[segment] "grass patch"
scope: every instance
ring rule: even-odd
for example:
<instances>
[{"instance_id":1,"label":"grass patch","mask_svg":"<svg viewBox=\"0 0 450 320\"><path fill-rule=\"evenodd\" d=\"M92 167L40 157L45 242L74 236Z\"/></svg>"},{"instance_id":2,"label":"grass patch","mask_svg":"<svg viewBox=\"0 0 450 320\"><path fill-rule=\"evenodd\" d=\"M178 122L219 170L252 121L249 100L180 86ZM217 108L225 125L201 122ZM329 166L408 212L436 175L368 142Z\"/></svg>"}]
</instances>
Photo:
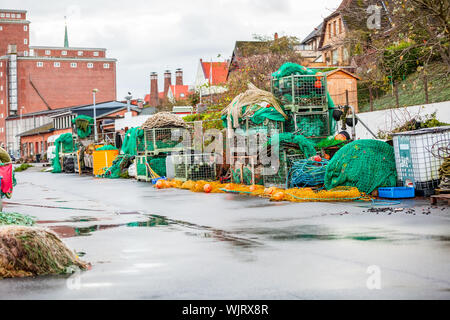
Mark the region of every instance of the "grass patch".
<instances>
[{"instance_id":1,"label":"grass patch","mask_svg":"<svg viewBox=\"0 0 450 320\"><path fill-rule=\"evenodd\" d=\"M447 69L443 64L436 63L427 67L428 73L428 91L429 103L436 103L450 100L450 82L446 73ZM423 74L422 72L415 72L409 76L403 81L398 84L399 107L402 107L425 104L426 100L424 87ZM396 108L396 99L391 90L384 95L373 101L373 110L381 110L393 108ZM366 112L370 111L370 103L365 101L359 105L359 112Z\"/></svg>"},{"instance_id":2,"label":"grass patch","mask_svg":"<svg viewBox=\"0 0 450 320\"><path fill-rule=\"evenodd\" d=\"M19 172L24 171L31 167L33 167L33 165L25 163L22 164L18 167L14 169L15 172Z\"/></svg>"}]
</instances>

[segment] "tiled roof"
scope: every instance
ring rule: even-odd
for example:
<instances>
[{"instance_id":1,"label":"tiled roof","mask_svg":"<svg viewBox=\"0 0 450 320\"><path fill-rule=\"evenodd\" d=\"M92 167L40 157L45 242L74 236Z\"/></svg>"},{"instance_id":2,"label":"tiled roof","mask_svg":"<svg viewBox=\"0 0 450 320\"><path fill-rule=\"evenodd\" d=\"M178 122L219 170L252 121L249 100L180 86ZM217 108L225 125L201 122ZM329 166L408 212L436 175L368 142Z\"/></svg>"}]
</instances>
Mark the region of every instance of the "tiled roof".
<instances>
[{"instance_id":1,"label":"tiled roof","mask_svg":"<svg viewBox=\"0 0 450 320\"><path fill-rule=\"evenodd\" d=\"M186 98L191 92L189 90L189 86L187 85L170 85L170 89L176 99L182 98ZM183 94L183 97L181 97L181 94Z\"/></svg>"},{"instance_id":2,"label":"tiled roof","mask_svg":"<svg viewBox=\"0 0 450 320\"><path fill-rule=\"evenodd\" d=\"M32 129L21 133L16 136L29 136L33 135L46 133L50 132L54 130L54 125L53 121L51 122L38 127Z\"/></svg>"},{"instance_id":3,"label":"tiled roof","mask_svg":"<svg viewBox=\"0 0 450 320\"><path fill-rule=\"evenodd\" d=\"M322 27L323 23L320 24L320 25L315 28L314 29L301 43L302 44L304 44L311 39L317 36L320 36L321 30L322 32Z\"/></svg>"},{"instance_id":4,"label":"tiled roof","mask_svg":"<svg viewBox=\"0 0 450 320\"><path fill-rule=\"evenodd\" d=\"M210 73L212 69L212 85L217 85L225 83L227 79L228 69L228 63L226 62L205 62L201 61L204 75L206 79L210 80Z\"/></svg>"}]
</instances>

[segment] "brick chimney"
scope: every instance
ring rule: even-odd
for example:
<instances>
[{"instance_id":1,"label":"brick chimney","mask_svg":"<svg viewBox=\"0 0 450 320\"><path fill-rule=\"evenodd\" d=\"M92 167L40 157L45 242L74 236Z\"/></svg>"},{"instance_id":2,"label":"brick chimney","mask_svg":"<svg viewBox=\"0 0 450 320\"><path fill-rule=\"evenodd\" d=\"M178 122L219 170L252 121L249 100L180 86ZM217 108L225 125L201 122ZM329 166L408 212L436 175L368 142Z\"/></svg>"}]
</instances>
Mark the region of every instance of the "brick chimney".
<instances>
[{"instance_id":1,"label":"brick chimney","mask_svg":"<svg viewBox=\"0 0 450 320\"><path fill-rule=\"evenodd\" d=\"M277 40L278 38L278 34L276 31L274 35L274 40Z\"/></svg>"},{"instance_id":2,"label":"brick chimney","mask_svg":"<svg viewBox=\"0 0 450 320\"><path fill-rule=\"evenodd\" d=\"M171 85L171 72L170 70L166 70L164 74L164 97L168 96L167 95L168 90L170 85Z\"/></svg>"},{"instance_id":3,"label":"brick chimney","mask_svg":"<svg viewBox=\"0 0 450 320\"><path fill-rule=\"evenodd\" d=\"M183 85L183 72L181 68L177 68L175 72L176 82L175 84L178 85Z\"/></svg>"},{"instance_id":4,"label":"brick chimney","mask_svg":"<svg viewBox=\"0 0 450 320\"><path fill-rule=\"evenodd\" d=\"M150 98L149 105L153 107L155 107L159 105L158 90L158 75L156 72L152 72L150 76Z\"/></svg>"}]
</instances>

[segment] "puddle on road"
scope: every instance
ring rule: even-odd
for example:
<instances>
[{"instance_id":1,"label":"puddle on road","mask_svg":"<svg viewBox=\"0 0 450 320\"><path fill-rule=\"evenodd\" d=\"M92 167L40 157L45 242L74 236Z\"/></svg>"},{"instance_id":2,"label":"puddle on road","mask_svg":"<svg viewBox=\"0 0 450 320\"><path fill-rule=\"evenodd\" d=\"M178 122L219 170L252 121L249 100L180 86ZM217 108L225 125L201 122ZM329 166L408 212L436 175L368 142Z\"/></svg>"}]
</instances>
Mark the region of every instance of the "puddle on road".
<instances>
[{"instance_id":1,"label":"puddle on road","mask_svg":"<svg viewBox=\"0 0 450 320\"><path fill-rule=\"evenodd\" d=\"M98 212L102 212L105 210L96 209L80 208L66 207L52 206L48 205L30 204L21 203L13 202L4 202L4 204L9 205L16 206L14 205L21 206L26 206L33 207L46 208L63 209L72 210L89 211Z\"/></svg>"},{"instance_id":2,"label":"puddle on road","mask_svg":"<svg viewBox=\"0 0 450 320\"><path fill-rule=\"evenodd\" d=\"M218 241L228 242L235 246L244 247L250 247L262 244L255 240L239 237L231 234L223 230L179 220L170 219L164 216L156 215L145 215L149 218L147 220L123 223L115 224L97 224L89 226L85 226L81 227L68 225L48 226L48 228L54 231L60 236L64 238L82 236L90 236L93 232L120 227L151 227L168 226L172 225L186 228L190 230L185 232L186 235L207 238L211 238ZM97 221L99 220L95 218L75 217L71 219L63 221L38 221L39 224L65 222L74 222Z\"/></svg>"},{"instance_id":3,"label":"puddle on road","mask_svg":"<svg viewBox=\"0 0 450 320\"><path fill-rule=\"evenodd\" d=\"M65 225L63 226L48 226L48 228L54 231L60 236L65 238L69 237L84 236L90 236L94 232L114 228L126 226L129 227L153 227L162 225L163 226L170 225L165 218L160 216L151 216L149 220L143 221L132 222L116 224L97 224L90 226L82 227ZM95 218L90 218L91 220L82 218L77 220L77 219L62 221L52 221L49 223L64 222L73 222L96 221L100 221ZM47 223L44 221L39 221L36 223Z\"/></svg>"}]
</instances>

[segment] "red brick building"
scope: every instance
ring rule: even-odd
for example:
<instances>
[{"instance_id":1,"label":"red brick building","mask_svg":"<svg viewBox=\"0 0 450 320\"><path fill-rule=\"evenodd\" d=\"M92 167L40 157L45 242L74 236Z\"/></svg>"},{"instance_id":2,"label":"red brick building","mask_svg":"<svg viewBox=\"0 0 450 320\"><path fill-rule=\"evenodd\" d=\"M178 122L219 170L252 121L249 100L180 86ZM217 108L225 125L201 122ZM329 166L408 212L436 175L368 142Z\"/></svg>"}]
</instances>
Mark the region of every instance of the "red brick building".
<instances>
[{"instance_id":1,"label":"red brick building","mask_svg":"<svg viewBox=\"0 0 450 320\"><path fill-rule=\"evenodd\" d=\"M22 10L0 10L0 142L12 153L18 153L19 147L18 134L47 123L49 119L41 120L36 124L35 114L40 115L44 111L53 111L70 106L88 104L92 102L92 89L97 88L96 99L98 103L116 100L116 59L106 58L106 48L90 48L72 47L68 46L67 29L64 47L30 46L29 41L30 21L27 20L27 12ZM34 121L24 121L32 115Z\"/></svg>"}]
</instances>

